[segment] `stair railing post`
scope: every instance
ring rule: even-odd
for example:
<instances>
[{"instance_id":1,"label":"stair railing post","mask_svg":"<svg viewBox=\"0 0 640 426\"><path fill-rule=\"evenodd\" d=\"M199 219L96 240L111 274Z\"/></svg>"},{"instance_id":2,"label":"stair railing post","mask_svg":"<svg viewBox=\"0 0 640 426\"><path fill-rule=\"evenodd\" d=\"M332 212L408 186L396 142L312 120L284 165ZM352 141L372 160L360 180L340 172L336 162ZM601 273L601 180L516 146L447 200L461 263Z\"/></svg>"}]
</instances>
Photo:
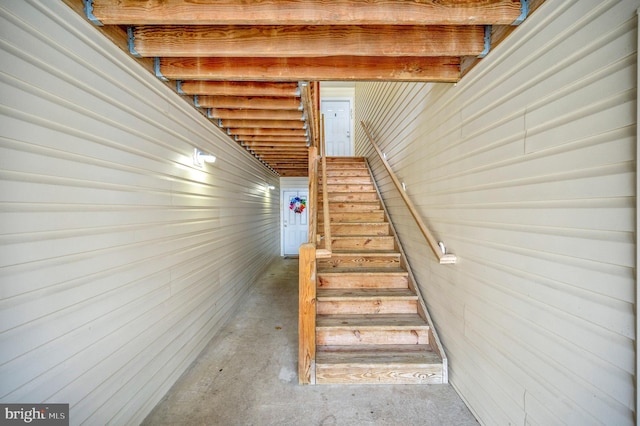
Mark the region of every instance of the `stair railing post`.
<instances>
[{"instance_id":1,"label":"stair railing post","mask_svg":"<svg viewBox=\"0 0 640 426\"><path fill-rule=\"evenodd\" d=\"M361 123L366 135L389 175L392 181L399 192L419 228L433 252L441 264L447 264L456 263L457 259L454 254L444 253L440 246L439 242L435 239L423 221L413 203L404 190L400 181L392 170L390 165L385 158L381 150L377 145L365 123L361 121Z\"/></svg>"},{"instance_id":2,"label":"stair railing post","mask_svg":"<svg viewBox=\"0 0 640 426\"><path fill-rule=\"evenodd\" d=\"M309 215L308 242L316 244L317 232L318 206L318 151L317 147L312 145L308 148L309 166L309 207L308 211Z\"/></svg>"},{"instance_id":3,"label":"stair railing post","mask_svg":"<svg viewBox=\"0 0 640 426\"><path fill-rule=\"evenodd\" d=\"M313 243L307 243L300 246L299 257L299 334L298 368L299 384L315 384L315 370L316 338L315 334L316 324L316 249Z\"/></svg>"}]
</instances>

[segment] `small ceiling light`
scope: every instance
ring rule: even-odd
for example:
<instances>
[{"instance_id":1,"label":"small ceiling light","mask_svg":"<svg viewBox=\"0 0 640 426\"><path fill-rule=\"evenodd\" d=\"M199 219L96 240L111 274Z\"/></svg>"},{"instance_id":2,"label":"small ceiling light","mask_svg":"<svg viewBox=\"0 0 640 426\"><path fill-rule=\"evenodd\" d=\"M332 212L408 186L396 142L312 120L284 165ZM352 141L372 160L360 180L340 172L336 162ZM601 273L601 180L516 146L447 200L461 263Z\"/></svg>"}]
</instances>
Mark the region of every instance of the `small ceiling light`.
<instances>
[{"instance_id":1,"label":"small ceiling light","mask_svg":"<svg viewBox=\"0 0 640 426\"><path fill-rule=\"evenodd\" d=\"M200 167L204 166L204 163L213 163L216 161L216 157L214 155L205 153L195 148L194 151L193 161L194 165Z\"/></svg>"}]
</instances>

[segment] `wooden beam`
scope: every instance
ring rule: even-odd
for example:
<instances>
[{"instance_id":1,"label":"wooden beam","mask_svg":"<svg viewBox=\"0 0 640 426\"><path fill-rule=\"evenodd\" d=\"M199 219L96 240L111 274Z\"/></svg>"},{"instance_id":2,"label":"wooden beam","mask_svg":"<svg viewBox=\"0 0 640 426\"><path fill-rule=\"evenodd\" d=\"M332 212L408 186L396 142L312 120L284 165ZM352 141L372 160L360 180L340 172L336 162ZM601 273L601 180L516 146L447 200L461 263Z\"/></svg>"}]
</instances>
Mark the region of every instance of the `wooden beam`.
<instances>
[{"instance_id":1,"label":"wooden beam","mask_svg":"<svg viewBox=\"0 0 640 426\"><path fill-rule=\"evenodd\" d=\"M307 137L301 136L276 136L254 135L237 135L236 139L239 141L248 142L259 142L269 144L275 142L285 142L296 143L300 144L305 145L307 141Z\"/></svg>"},{"instance_id":2,"label":"wooden beam","mask_svg":"<svg viewBox=\"0 0 640 426\"><path fill-rule=\"evenodd\" d=\"M280 154L288 152L297 152L306 153L306 149L307 149L306 145L298 146L289 146L267 145L257 145L246 143L240 142L241 145L254 151L263 151L261 152L267 151Z\"/></svg>"},{"instance_id":3,"label":"wooden beam","mask_svg":"<svg viewBox=\"0 0 640 426\"><path fill-rule=\"evenodd\" d=\"M270 81L293 80L314 80L323 81L330 80L343 81L366 80L447 82L458 82L460 75L459 58L450 57L343 57L300 58L160 58L160 72L165 78L179 80L203 80L207 79L226 80L261 80Z\"/></svg>"},{"instance_id":4,"label":"wooden beam","mask_svg":"<svg viewBox=\"0 0 640 426\"><path fill-rule=\"evenodd\" d=\"M478 55L484 50L484 26L469 25L459 26L390 26L349 26L143 26L134 28L134 50L143 57L282 57L284 52L287 57L357 56L465 56Z\"/></svg>"},{"instance_id":5,"label":"wooden beam","mask_svg":"<svg viewBox=\"0 0 640 426\"><path fill-rule=\"evenodd\" d=\"M234 127L241 127L270 128L297 129L303 129L305 124L303 121L295 120L253 120L231 119L221 119L221 127L227 128Z\"/></svg>"},{"instance_id":6,"label":"wooden beam","mask_svg":"<svg viewBox=\"0 0 640 426\"><path fill-rule=\"evenodd\" d=\"M179 83L179 93L190 95L209 95L232 96L242 96L246 95L257 96L283 96L287 97L294 96L299 96L298 83L294 82L238 81L183 81Z\"/></svg>"},{"instance_id":7,"label":"wooden beam","mask_svg":"<svg viewBox=\"0 0 640 426\"><path fill-rule=\"evenodd\" d=\"M306 136L306 130L302 129L271 128L227 128L228 132L235 135L252 135L287 136L297 136L301 137Z\"/></svg>"},{"instance_id":8,"label":"wooden beam","mask_svg":"<svg viewBox=\"0 0 640 426\"><path fill-rule=\"evenodd\" d=\"M308 165L307 165L306 161L294 162L289 162L286 161L282 162L275 162L271 164L272 167L277 168L297 169L306 170Z\"/></svg>"},{"instance_id":9,"label":"wooden beam","mask_svg":"<svg viewBox=\"0 0 640 426\"><path fill-rule=\"evenodd\" d=\"M285 141L269 142L257 142L238 140L237 142L241 143L243 146L276 149L288 149L292 150L299 149L307 149L306 142L289 142Z\"/></svg>"},{"instance_id":10,"label":"wooden beam","mask_svg":"<svg viewBox=\"0 0 640 426\"><path fill-rule=\"evenodd\" d=\"M299 162L306 164L308 155L305 153L300 154L290 153L286 155L278 154L272 154L262 151L264 152L258 154L263 160L268 162L275 161L284 161L288 163L294 163Z\"/></svg>"},{"instance_id":11,"label":"wooden beam","mask_svg":"<svg viewBox=\"0 0 640 426\"><path fill-rule=\"evenodd\" d=\"M370 0L366 1L352 0L334 0L330 2L323 0L255 0L240 1L234 0L201 1L185 0L142 1L138 0L93 0L93 13L104 25L145 25L173 24L188 25L279 25L286 24L309 25L464 25L502 24L508 25L514 22L520 14L520 2L511 0L433 0L409 1Z\"/></svg>"},{"instance_id":12,"label":"wooden beam","mask_svg":"<svg viewBox=\"0 0 640 426\"><path fill-rule=\"evenodd\" d=\"M248 120L302 120L303 116L302 111L294 110L273 110L251 109L226 109L210 108L208 111L208 118L214 118Z\"/></svg>"},{"instance_id":13,"label":"wooden beam","mask_svg":"<svg viewBox=\"0 0 640 426\"><path fill-rule=\"evenodd\" d=\"M292 97L270 97L248 96L206 96L198 96L198 106L206 108L250 109L281 110L295 110L302 109L300 98Z\"/></svg>"},{"instance_id":14,"label":"wooden beam","mask_svg":"<svg viewBox=\"0 0 640 426\"><path fill-rule=\"evenodd\" d=\"M257 146L249 145L241 143L241 147L242 146L249 150L257 152L261 152L269 154L277 155L281 156L295 153L296 154L304 154L305 152L306 146L300 147L283 147Z\"/></svg>"}]
</instances>

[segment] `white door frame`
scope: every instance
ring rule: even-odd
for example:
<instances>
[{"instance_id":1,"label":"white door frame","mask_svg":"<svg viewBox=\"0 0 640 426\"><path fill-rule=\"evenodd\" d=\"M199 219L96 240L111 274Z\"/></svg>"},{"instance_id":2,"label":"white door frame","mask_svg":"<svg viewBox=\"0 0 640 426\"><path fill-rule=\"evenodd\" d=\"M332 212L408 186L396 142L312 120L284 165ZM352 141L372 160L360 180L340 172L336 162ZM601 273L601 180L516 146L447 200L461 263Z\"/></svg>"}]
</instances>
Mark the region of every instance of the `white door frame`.
<instances>
[{"instance_id":1,"label":"white door frame","mask_svg":"<svg viewBox=\"0 0 640 426\"><path fill-rule=\"evenodd\" d=\"M320 111L322 114L322 102L327 101L349 101L349 115L350 139L350 149L351 155L355 155L355 136L354 129L355 131L354 118L354 105L355 101L354 97L350 96L341 97L337 96L331 96L323 97L321 93L320 100Z\"/></svg>"}]
</instances>

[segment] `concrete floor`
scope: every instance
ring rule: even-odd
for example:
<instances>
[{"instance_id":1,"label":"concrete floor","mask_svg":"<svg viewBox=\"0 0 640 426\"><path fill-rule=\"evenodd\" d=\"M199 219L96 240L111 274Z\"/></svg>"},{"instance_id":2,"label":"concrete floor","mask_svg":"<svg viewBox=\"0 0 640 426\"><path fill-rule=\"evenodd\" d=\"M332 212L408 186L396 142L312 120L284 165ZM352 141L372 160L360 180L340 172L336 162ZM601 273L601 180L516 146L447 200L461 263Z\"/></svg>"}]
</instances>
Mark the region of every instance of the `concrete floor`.
<instances>
[{"instance_id":1,"label":"concrete floor","mask_svg":"<svg viewBox=\"0 0 640 426\"><path fill-rule=\"evenodd\" d=\"M232 318L144 421L144 425L401 425L477 425L476 420L450 385L332 385L300 386L297 381L297 286L298 260L277 258L249 293Z\"/></svg>"}]
</instances>

